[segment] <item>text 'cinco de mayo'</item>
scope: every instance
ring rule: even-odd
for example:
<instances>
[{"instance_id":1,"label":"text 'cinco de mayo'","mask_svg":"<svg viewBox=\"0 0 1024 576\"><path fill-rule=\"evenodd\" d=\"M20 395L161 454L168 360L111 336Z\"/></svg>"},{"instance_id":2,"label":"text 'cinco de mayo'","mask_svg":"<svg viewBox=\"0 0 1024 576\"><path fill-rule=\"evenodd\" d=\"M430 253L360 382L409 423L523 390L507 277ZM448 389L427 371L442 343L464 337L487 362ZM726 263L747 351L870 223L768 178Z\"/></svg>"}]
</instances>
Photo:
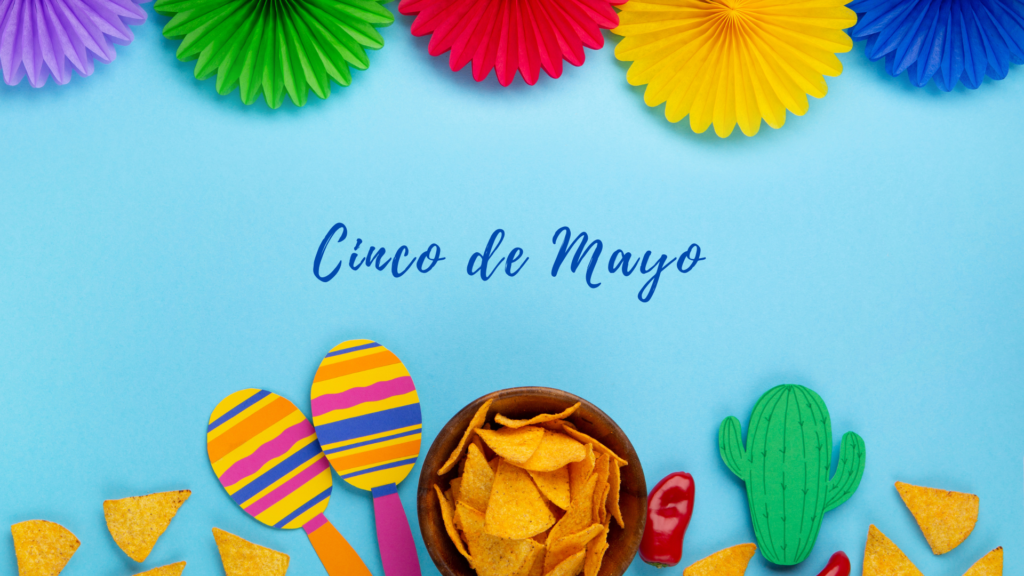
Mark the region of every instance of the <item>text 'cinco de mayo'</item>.
<instances>
[{"instance_id":1,"label":"text 'cinco de mayo'","mask_svg":"<svg viewBox=\"0 0 1024 576\"><path fill-rule=\"evenodd\" d=\"M629 277L636 273L647 280L636 295L640 302L647 303L652 299L663 273L672 269L683 275L693 271L697 264L706 259L697 243L691 243L677 257L662 253L656 257L651 249L637 256L620 248L607 253L604 242L597 238L591 239L587 232L580 232L574 237L569 226L562 226L554 232L551 242L555 249L550 274L554 278L565 268L572 274L578 271L589 288L596 289L607 279L599 268L606 268L609 277ZM326 283L332 281L345 269L351 272L366 270L389 273L397 279L414 272L428 274L446 259L439 244L431 243L423 251L415 252L403 244L392 252L382 246L375 246L358 237L344 246L350 235L346 225L339 222L330 228L320 243L313 262L313 274L320 281ZM496 275L512 278L521 273L530 259L521 247L514 247L507 251L501 249L507 233L502 229L496 229L490 236L483 250L471 254L465 268L467 275L486 282Z\"/></svg>"}]
</instances>

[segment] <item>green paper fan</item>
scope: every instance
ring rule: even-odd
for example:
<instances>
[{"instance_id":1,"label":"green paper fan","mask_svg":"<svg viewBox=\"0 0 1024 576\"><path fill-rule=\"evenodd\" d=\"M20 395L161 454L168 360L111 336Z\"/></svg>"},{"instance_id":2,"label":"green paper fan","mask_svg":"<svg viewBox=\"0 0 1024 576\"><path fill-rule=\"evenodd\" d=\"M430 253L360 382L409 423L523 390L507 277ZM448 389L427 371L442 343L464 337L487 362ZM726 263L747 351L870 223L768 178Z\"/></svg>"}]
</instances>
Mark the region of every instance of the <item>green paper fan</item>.
<instances>
[{"instance_id":1,"label":"green paper fan","mask_svg":"<svg viewBox=\"0 0 1024 576\"><path fill-rule=\"evenodd\" d=\"M385 43L376 28L389 25L395 20L392 13L375 0L156 0L155 11L166 16L174 16L162 30L166 38L182 40L176 55L182 61L198 59L194 75L201 80L217 74L216 90L224 96L239 86L242 102L252 104L261 92L272 109L282 105L285 90L298 107L306 103L309 88L322 99L330 95L330 80L347 87L351 81L350 65L363 71L370 63L365 48L380 49Z\"/></svg>"}]
</instances>

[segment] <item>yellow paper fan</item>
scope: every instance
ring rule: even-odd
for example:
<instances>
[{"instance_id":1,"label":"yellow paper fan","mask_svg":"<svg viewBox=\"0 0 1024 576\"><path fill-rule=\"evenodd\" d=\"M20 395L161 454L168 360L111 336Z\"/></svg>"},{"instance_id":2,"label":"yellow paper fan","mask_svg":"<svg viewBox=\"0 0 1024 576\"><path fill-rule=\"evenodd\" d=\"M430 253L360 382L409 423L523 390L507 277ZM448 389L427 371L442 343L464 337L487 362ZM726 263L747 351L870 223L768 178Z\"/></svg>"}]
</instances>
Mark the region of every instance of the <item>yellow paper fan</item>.
<instances>
[{"instance_id":1,"label":"yellow paper fan","mask_svg":"<svg viewBox=\"0 0 1024 576\"><path fill-rule=\"evenodd\" d=\"M835 53L851 51L852 41L844 30L856 24L857 15L845 6L847 0L631 0L621 7L620 25L611 32L624 37L615 50L617 59L633 62L626 77L630 85L647 85L644 102L651 107L667 102L665 113L668 121L677 122L689 114L691 129L702 134L713 122L717 136L728 137L738 122L743 133L751 137L758 132L762 118L775 129L784 125L787 110L802 116L808 109L807 94L821 99L828 91L824 76L838 76L843 68Z\"/></svg>"}]
</instances>

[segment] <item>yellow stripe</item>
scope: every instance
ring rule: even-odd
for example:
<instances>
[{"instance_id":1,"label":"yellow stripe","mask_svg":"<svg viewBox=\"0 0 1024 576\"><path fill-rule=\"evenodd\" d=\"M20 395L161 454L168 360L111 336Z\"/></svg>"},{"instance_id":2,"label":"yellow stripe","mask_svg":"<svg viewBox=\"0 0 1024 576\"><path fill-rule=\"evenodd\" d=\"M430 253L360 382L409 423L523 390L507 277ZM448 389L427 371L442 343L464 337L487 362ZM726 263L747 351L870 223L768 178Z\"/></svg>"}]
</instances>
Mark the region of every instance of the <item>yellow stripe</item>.
<instances>
[{"instance_id":1,"label":"yellow stripe","mask_svg":"<svg viewBox=\"0 0 1024 576\"><path fill-rule=\"evenodd\" d=\"M232 465L242 459L256 451L259 447L274 439L287 429L305 420L305 416L300 411L296 410L281 420L255 436L216 462L212 463L213 468L218 477Z\"/></svg>"},{"instance_id":2,"label":"yellow stripe","mask_svg":"<svg viewBox=\"0 0 1024 576\"><path fill-rule=\"evenodd\" d=\"M272 526L280 521L317 495L328 489L333 484L329 467L301 487L255 517L260 521Z\"/></svg>"},{"instance_id":3,"label":"yellow stripe","mask_svg":"<svg viewBox=\"0 0 1024 576\"><path fill-rule=\"evenodd\" d=\"M275 400L280 397L274 394L268 394L268 395L229 420L208 433L207 438L208 443L225 433L252 414L261 409ZM235 402L225 410L220 411L222 415L236 406L239 402ZM217 419L211 417L211 422ZM220 409L220 404L215 411Z\"/></svg>"},{"instance_id":4,"label":"yellow stripe","mask_svg":"<svg viewBox=\"0 0 1024 576\"><path fill-rule=\"evenodd\" d=\"M325 452L331 449L373 440L374 439L388 436L414 430L418 430L422 428L422 424L416 424L416 425L388 431L349 440L342 441L326 445L322 445L322 448Z\"/></svg>"},{"instance_id":5,"label":"yellow stripe","mask_svg":"<svg viewBox=\"0 0 1024 576\"><path fill-rule=\"evenodd\" d=\"M411 405L419 403L417 392L414 390L404 394L388 398L384 400L363 403L349 408L335 410L315 417L314 423L318 426L399 407Z\"/></svg>"},{"instance_id":6,"label":"yellow stripe","mask_svg":"<svg viewBox=\"0 0 1024 576\"><path fill-rule=\"evenodd\" d=\"M343 376L317 382L312 387L311 394L313 398L328 394L332 394L346 391L351 389L369 386L376 383L410 375L404 364L398 363Z\"/></svg>"},{"instance_id":7,"label":"yellow stripe","mask_svg":"<svg viewBox=\"0 0 1024 576\"><path fill-rule=\"evenodd\" d=\"M267 494L297 475L314 464L322 455L319 454L312 457L307 461L272 484L239 505L244 508L257 501ZM329 467L325 472L330 472ZM235 485L239 487L235 491L243 486ZM318 476L323 474L322 471ZM228 493L233 495L233 492Z\"/></svg>"},{"instance_id":8,"label":"yellow stripe","mask_svg":"<svg viewBox=\"0 0 1024 576\"><path fill-rule=\"evenodd\" d=\"M368 491L375 487L391 484L397 484L403 480L413 468L414 464L411 464L393 469L370 473L360 476L345 479L348 483L358 488Z\"/></svg>"},{"instance_id":9,"label":"yellow stripe","mask_svg":"<svg viewBox=\"0 0 1024 576\"><path fill-rule=\"evenodd\" d=\"M337 470L338 475L346 475L358 472L358 471L373 468L391 463L409 459L410 455L405 457L396 458L384 461L375 462L368 464L354 467L344 470Z\"/></svg>"},{"instance_id":10,"label":"yellow stripe","mask_svg":"<svg viewBox=\"0 0 1024 576\"><path fill-rule=\"evenodd\" d=\"M415 434L397 438L390 440L358 447L348 450L333 453L328 456L332 459L338 457L346 457L357 454L382 448L393 445L406 443L412 441L421 440L422 434Z\"/></svg>"},{"instance_id":11,"label":"yellow stripe","mask_svg":"<svg viewBox=\"0 0 1024 576\"><path fill-rule=\"evenodd\" d=\"M231 494L232 494L243 487L262 474L275 466L295 453L306 447L315 440L317 435L313 434L299 441L294 445L283 455L270 461L256 472L224 488Z\"/></svg>"}]
</instances>

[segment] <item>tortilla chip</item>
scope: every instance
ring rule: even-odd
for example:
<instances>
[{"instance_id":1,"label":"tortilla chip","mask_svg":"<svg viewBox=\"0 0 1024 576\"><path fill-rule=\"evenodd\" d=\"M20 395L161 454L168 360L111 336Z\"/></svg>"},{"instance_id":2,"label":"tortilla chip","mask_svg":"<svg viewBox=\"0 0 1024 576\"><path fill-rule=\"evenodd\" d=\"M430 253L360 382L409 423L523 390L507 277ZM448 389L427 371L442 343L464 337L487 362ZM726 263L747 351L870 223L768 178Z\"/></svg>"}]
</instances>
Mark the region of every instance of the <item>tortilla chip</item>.
<instances>
[{"instance_id":1,"label":"tortilla chip","mask_svg":"<svg viewBox=\"0 0 1024 576\"><path fill-rule=\"evenodd\" d=\"M457 506L456 514L464 526L470 554L474 560L473 564L478 576L509 576L522 570L526 562L542 545L530 539L516 540L498 537L485 533L486 519L484 514L460 502Z\"/></svg>"},{"instance_id":2,"label":"tortilla chip","mask_svg":"<svg viewBox=\"0 0 1024 576\"><path fill-rule=\"evenodd\" d=\"M481 512L486 512L495 475L479 448L474 444L470 444L467 455L465 469L460 486L459 500Z\"/></svg>"},{"instance_id":3,"label":"tortilla chip","mask_svg":"<svg viewBox=\"0 0 1024 576\"><path fill-rule=\"evenodd\" d=\"M31 520L13 524L11 528L19 576L56 576L61 572L80 545L80 541L68 530L59 524L42 520Z\"/></svg>"},{"instance_id":4,"label":"tortilla chip","mask_svg":"<svg viewBox=\"0 0 1024 576\"><path fill-rule=\"evenodd\" d=\"M167 528L181 506L190 496L191 490L178 490L122 499L103 501L104 513L108 530L119 547L131 558L137 562L144 562L160 537Z\"/></svg>"},{"instance_id":5,"label":"tortilla chip","mask_svg":"<svg viewBox=\"0 0 1024 576\"><path fill-rule=\"evenodd\" d=\"M569 470L566 465L553 471L546 472L534 471L528 472L540 490L545 497L559 508L563 510L568 509L570 502L569 475Z\"/></svg>"},{"instance_id":6,"label":"tortilla chip","mask_svg":"<svg viewBox=\"0 0 1024 576\"><path fill-rule=\"evenodd\" d=\"M736 545L717 552L691 565L684 570L683 576L741 576L745 573L748 563L756 552L757 548L754 543ZM868 576L866 571L864 576Z\"/></svg>"},{"instance_id":7,"label":"tortilla chip","mask_svg":"<svg viewBox=\"0 0 1024 576\"><path fill-rule=\"evenodd\" d=\"M575 500L579 491L585 484L593 472L596 462L596 457L593 450L593 445L587 443L585 446L586 453L584 459L579 462L569 464L570 480L570 501Z\"/></svg>"},{"instance_id":8,"label":"tortilla chip","mask_svg":"<svg viewBox=\"0 0 1024 576\"><path fill-rule=\"evenodd\" d=\"M557 432L562 432L563 425L570 423L562 420L555 419L557 420L553 420L537 423L536 425L545 429Z\"/></svg>"},{"instance_id":9,"label":"tortilla chip","mask_svg":"<svg viewBox=\"0 0 1024 576\"><path fill-rule=\"evenodd\" d=\"M212 531L219 551L226 576L285 576L288 568L289 558L287 554L257 545L235 535L214 527Z\"/></svg>"},{"instance_id":10,"label":"tortilla chip","mask_svg":"<svg viewBox=\"0 0 1024 576\"><path fill-rule=\"evenodd\" d=\"M176 563L152 569L135 575L136 576L180 576L186 566L186 562L182 561Z\"/></svg>"},{"instance_id":11,"label":"tortilla chip","mask_svg":"<svg viewBox=\"0 0 1024 576\"><path fill-rule=\"evenodd\" d=\"M478 435L482 437L484 441L498 456L515 464L522 464L529 460L537 450L545 436L545 429L531 426L517 429L511 428L504 428L494 431L479 430Z\"/></svg>"},{"instance_id":12,"label":"tortilla chip","mask_svg":"<svg viewBox=\"0 0 1024 576\"><path fill-rule=\"evenodd\" d=\"M618 462L622 466L628 465L627 461L620 457L611 450L593 438L577 430L567 422L563 424L563 431L583 444L593 444L595 451L607 454L614 460Z\"/></svg>"},{"instance_id":13,"label":"tortilla chip","mask_svg":"<svg viewBox=\"0 0 1024 576\"><path fill-rule=\"evenodd\" d=\"M461 490L462 477L458 477L450 481L449 486L449 490L451 493L450 501L454 503L458 501L460 496Z\"/></svg>"},{"instance_id":14,"label":"tortilla chip","mask_svg":"<svg viewBox=\"0 0 1024 576\"><path fill-rule=\"evenodd\" d=\"M609 468L610 473L609 480L610 485L607 505L611 515L616 521L620 528L624 529L625 527L620 505L621 481L621 468L617 462L611 461Z\"/></svg>"},{"instance_id":15,"label":"tortilla chip","mask_svg":"<svg viewBox=\"0 0 1024 576\"><path fill-rule=\"evenodd\" d=\"M434 487L437 494L442 514L443 522L447 533L459 552L469 561L472 566L473 561L465 547L463 542L454 524L454 511L452 503L441 493L440 487L435 484Z\"/></svg>"},{"instance_id":16,"label":"tortilla chip","mask_svg":"<svg viewBox=\"0 0 1024 576\"><path fill-rule=\"evenodd\" d=\"M504 426L512 428L520 428L525 426L558 420L562 420L568 417L576 411L582 403L578 402L577 403L558 414L540 414L529 419L525 420L515 420L508 418L503 415L499 414L495 417L495 422Z\"/></svg>"},{"instance_id":17,"label":"tortilla chip","mask_svg":"<svg viewBox=\"0 0 1024 576\"><path fill-rule=\"evenodd\" d=\"M897 546L879 530L874 525L870 525L866 544L863 567L863 576L924 576Z\"/></svg>"},{"instance_id":18,"label":"tortilla chip","mask_svg":"<svg viewBox=\"0 0 1024 576\"><path fill-rule=\"evenodd\" d=\"M606 482L596 485L592 506L594 522L605 524L609 517L606 506L609 489L609 484Z\"/></svg>"},{"instance_id":19,"label":"tortilla chip","mask_svg":"<svg viewBox=\"0 0 1024 576\"><path fill-rule=\"evenodd\" d=\"M595 523L581 531L561 538L551 543L547 548L547 552L545 560L544 569L545 573L550 571L561 562L579 552L584 550L588 543L601 533L604 528L601 524Z\"/></svg>"},{"instance_id":20,"label":"tortilla chip","mask_svg":"<svg viewBox=\"0 0 1024 576\"><path fill-rule=\"evenodd\" d=\"M1003 572L1003 551L1002 547L998 547L987 554L975 563L963 576L1002 576Z\"/></svg>"},{"instance_id":21,"label":"tortilla chip","mask_svg":"<svg viewBox=\"0 0 1024 576\"><path fill-rule=\"evenodd\" d=\"M502 461L495 476L485 516L485 533L503 538L518 539L529 538L549 528L555 523L555 519L549 510L539 490L528 473L524 470L506 462Z\"/></svg>"},{"instance_id":22,"label":"tortilla chip","mask_svg":"<svg viewBox=\"0 0 1024 576\"><path fill-rule=\"evenodd\" d=\"M488 461L489 466L491 467L492 471L496 473L500 459L499 457L494 457L494 458Z\"/></svg>"},{"instance_id":23,"label":"tortilla chip","mask_svg":"<svg viewBox=\"0 0 1024 576\"><path fill-rule=\"evenodd\" d=\"M542 440L532 455L526 462L516 464L527 470L544 472L556 470L571 463L580 461L585 458L586 452L584 445L569 437L560 433L544 430Z\"/></svg>"},{"instance_id":24,"label":"tortilla chip","mask_svg":"<svg viewBox=\"0 0 1024 576\"><path fill-rule=\"evenodd\" d=\"M598 572L603 561L603 557L609 547L607 540L608 530L608 526L602 526L601 532L587 544L584 566L584 576L597 576Z\"/></svg>"},{"instance_id":25,"label":"tortilla chip","mask_svg":"<svg viewBox=\"0 0 1024 576\"><path fill-rule=\"evenodd\" d=\"M527 576L543 576L544 560L546 556L546 548L542 546L539 551Z\"/></svg>"},{"instance_id":26,"label":"tortilla chip","mask_svg":"<svg viewBox=\"0 0 1024 576\"><path fill-rule=\"evenodd\" d=\"M576 533L593 524L593 510L592 503L597 479L595 475L591 475L579 493L577 498L573 499L567 512L553 527L549 535L547 543L550 544L568 535Z\"/></svg>"},{"instance_id":27,"label":"tortilla chip","mask_svg":"<svg viewBox=\"0 0 1024 576\"><path fill-rule=\"evenodd\" d=\"M585 559L585 549L580 551L560 563L550 571L546 572L546 576L576 576L582 570Z\"/></svg>"},{"instance_id":28,"label":"tortilla chip","mask_svg":"<svg viewBox=\"0 0 1024 576\"><path fill-rule=\"evenodd\" d=\"M941 555L953 550L967 538L973 530L977 520L979 509L979 497L975 495L923 487L897 482L896 487L902 499L915 518L934 554Z\"/></svg>"},{"instance_id":29,"label":"tortilla chip","mask_svg":"<svg viewBox=\"0 0 1024 576\"><path fill-rule=\"evenodd\" d=\"M537 565L539 562L541 571L543 568L543 559L545 555L546 547L542 544L538 544L532 551L518 571L516 572L514 576L528 576L536 570L538 570Z\"/></svg>"},{"instance_id":30,"label":"tortilla chip","mask_svg":"<svg viewBox=\"0 0 1024 576\"><path fill-rule=\"evenodd\" d=\"M487 400L477 411L471 420L459 443L446 462L438 471L438 475L444 475L452 469L461 457L463 452L470 437L474 431L484 424L492 400Z\"/></svg>"}]
</instances>

